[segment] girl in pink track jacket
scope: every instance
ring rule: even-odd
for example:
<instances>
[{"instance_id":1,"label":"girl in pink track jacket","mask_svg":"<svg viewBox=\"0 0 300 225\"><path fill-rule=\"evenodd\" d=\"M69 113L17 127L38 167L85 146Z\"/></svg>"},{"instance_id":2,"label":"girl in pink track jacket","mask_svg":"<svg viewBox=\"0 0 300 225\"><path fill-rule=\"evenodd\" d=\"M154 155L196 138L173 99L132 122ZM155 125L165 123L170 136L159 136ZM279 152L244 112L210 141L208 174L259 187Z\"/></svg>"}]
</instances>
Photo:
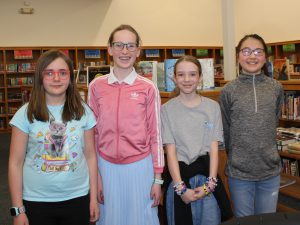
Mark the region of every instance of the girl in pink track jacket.
<instances>
[{"instance_id":1,"label":"girl in pink track jacket","mask_svg":"<svg viewBox=\"0 0 300 225\"><path fill-rule=\"evenodd\" d=\"M140 53L140 38L135 29L128 25L121 25L112 32L108 41L108 52L113 57L114 65L109 75L99 77L92 81L89 87L89 105L93 110L97 120L95 141L99 159L98 163L100 176L98 181L102 181L99 192L101 212L101 217L98 224L105 225L115 224L120 225L158 225L157 206L160 200L162 179L160 174L163 172L164 160L160 132L160 97L158 89L151 81L137 74L133 66Z\"/></svg>"}]
</instances>

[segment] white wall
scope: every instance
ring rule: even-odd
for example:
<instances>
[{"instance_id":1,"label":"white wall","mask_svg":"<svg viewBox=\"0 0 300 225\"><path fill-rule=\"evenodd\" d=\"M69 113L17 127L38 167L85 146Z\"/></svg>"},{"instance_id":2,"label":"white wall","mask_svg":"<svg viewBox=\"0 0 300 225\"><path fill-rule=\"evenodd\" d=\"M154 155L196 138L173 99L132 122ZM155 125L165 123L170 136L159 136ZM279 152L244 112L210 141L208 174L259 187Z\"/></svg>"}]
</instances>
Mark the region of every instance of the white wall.
<instances>
[{"instance_id":1,"label":"white wall","mask_svg":"<svg viewBox=\"0 0 300 225\"><path fill-rule=\"evenodd\" d=\"M106 45L109 34L114 28L122 23L127 23L133 25L141 35L144 45L222 45L221 14L220 0L105 0L28 0L36 12L32 15L24 15L18 14L18 9L23 6L23 1L19 0L0 0L0 41L0 46L51 46L55 45L68 46L79 46Z\"/></svg>"},{"instance_id":2,"label":"white wall","mask_svg":"<svg viewBox=\"0 0 300 225\"><path fill-rule=\"evenodd\" d=\"M236 41L240 40L245 34L254 33L260 34L264 38L267 43L285 41L296 40L300 40L300 19L299 15L300 11L300 1L298 0L235 0Z\"/></svg>"},{"instance_id":3,"label":"white wall","mask_svg":"<svg viewBox=\"0 0 300 225\"><path fill-rule=\"evenodd\" d=\"M133 25L141 35L145 46L199 45L208 46L222 46L222 27L221 0L92 0L28 0L36 12L32 15L22 15L18 13L19 8L23 6L23 0L0 0L0 46L81 46L106 45L109 34L115 27L122 23L127 23ZM272 42L292 40L300 40L299 18L300 0L235 0L235 16L236 40L249 33L257 33L264 37L267 42Z\"/></svg>"}]
</instances>

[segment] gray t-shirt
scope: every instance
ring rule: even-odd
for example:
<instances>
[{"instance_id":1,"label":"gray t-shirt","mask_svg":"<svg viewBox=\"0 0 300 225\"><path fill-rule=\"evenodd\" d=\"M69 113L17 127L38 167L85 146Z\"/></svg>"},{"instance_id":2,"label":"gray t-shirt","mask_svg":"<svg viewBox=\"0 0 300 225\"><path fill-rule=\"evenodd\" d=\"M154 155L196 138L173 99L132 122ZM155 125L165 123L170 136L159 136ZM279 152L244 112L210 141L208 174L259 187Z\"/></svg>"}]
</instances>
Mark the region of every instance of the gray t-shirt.
<instances>
[{"instance_id":1,"label":"gray t-shirt","mask_svg":"<svg viewBox=\"0 0 300 225\"><path fill-rule=\"evenodd\" d=\"M163 144L175 144L178 161L182 161L189 165L196 160L199 156L204 155L208 152L210 152L210 146L213 141L223 141L223 130L220 109L219 104L215 101L205 97L201 96L201 101L199 105L191 108L184 105L177 97L170 100L162 106L161 119L162 117L162 134Z\"/></svg>"}]
</instances>

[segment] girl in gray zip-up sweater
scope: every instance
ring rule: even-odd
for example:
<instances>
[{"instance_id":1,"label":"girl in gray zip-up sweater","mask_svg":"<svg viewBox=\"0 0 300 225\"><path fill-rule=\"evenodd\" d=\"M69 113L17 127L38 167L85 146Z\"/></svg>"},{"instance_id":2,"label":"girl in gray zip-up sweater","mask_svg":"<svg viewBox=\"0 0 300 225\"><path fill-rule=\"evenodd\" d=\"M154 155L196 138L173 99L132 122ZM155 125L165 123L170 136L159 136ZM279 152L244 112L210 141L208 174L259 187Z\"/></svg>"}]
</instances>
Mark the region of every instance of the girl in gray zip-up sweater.
<instances>
[{"instance_id":1,"label":"girl in gray zip-up sweater","mask_svg":"<svg viewBox=\"0 0 300 225\"><path fill-rule=\"evenodd\" d=\"M228 159L225 172L228 177L229 188L234 207L234 212L237 217L245 216L262 213L275 212L277 203L281 168L280 157L277 150L276 141L276 128L281 110L281 105L283 101L283 89L281 84L277 81L265 75L264 70L266 59L266 53L267 49L264 40L259 36L254 34L245 36L240 42L237 48L237 58L241 69L241 73L238 78L224 86L221 93L220 100L223 122L224 136Z\"/></svg>"}]
</instances>

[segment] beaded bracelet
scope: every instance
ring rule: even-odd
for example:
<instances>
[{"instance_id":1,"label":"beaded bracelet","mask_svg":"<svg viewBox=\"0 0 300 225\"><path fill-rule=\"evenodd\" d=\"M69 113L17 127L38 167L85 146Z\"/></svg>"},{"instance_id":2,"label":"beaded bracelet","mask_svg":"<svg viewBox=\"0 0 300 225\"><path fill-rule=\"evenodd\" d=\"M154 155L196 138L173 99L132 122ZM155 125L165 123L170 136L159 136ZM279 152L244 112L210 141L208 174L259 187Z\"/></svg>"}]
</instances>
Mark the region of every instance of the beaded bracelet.
<instances>
[{"instance_id":1,"label":"beaded bracelet","mask_svg":"<svg viewBox=\"0 0 300 225\"><path fill-rule=\"evenodd\" d=\"M205 195L209 195L211 193L207 190L207 186L208 185L204 184L203 187L205 194Z\"/></svg>"},{"instance_id":2,"label":"beaded bracelet","mask_svg":"<svg viewBox=\"0 0 300 225\"><path fill-rule=\"evenodd\" d=\"M184 194L187 190L187 188L184 182L182 181L178 183L177 183L173 186L174 190L176 193L176 194L180 196Z\"/></svg>"}]
</instances>

